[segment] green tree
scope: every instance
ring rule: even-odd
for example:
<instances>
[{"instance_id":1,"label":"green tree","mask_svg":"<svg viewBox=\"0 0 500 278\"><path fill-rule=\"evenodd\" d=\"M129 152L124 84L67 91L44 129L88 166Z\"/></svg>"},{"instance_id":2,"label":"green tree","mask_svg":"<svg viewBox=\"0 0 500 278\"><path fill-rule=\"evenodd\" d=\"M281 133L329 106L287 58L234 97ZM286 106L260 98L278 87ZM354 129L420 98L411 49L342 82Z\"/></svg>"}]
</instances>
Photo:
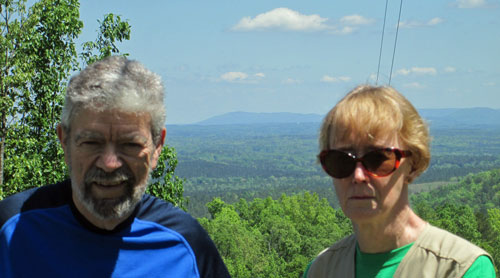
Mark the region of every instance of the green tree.
<instances>
[{"instance_id":1,"label":"green tree","mask_svg":"<svg viewBox=\"0 0 500 278\"><path fill-rule=\"evenodd\" d=\"M64 174L64 168L55 134L55 125L60 114L63 98L64 84L71 72L78 66L74 41L84 24L79 20L78 0L41 0L26 10L26 0L1 1L0 72L0 182L2 190L8 195L31 186L37 186L60 179Z\"/></svg>"},{"instance_id":2,"label":"green tree","mask_svg":"<svg viewBox=\"0 0 500 278\"><path fill-rule=\"evenodd\" d=\"M288 196L284 194L276 200L269 197L264 199L257 198L249 203L243 199L231 206L218 198L207 204L212 219L201 218L200 222L205 227L217 246L230 272L233 277L298 277L305 269L308 263L322 250L346 235L351 233L352 229L349 221L342 213L333 209L325 199L319 199L317 194L304 193L298 195Z\"/></svg>"},{"instance_id":3,"label":"green tree","mask_svg":"<svg viewBox=\"0 0 500 278\"><path fill-rule=\"evenodd\" d=\"M473 209L467 205L459 205L450 203L446 203L436 207L433 213L428 206L421 204L417 207L416 212L425 220L436 226L446 230L452 233L460 236L478 245L481 245L481 234L479 231L479 227L477 219Z\"/></svg>"},{"instance_id":4,"label":"green tree","mask_svg":"<svg viewBox=\"0 0 500 278\"><path fill-rule=\"evenodd\" d=\"M266 251L265 238L257 228L250 225L246 220L242 219L234 207L225 203L216 197L213 201L207 204L211 213L213 218L209 220L205 218L198 219L202 226L207 230L217 247L229 271L233 277L249 278L256 277L280 277L278 267L275 263L275 258Z\"/></svg>"},{"instance_id":5,"label":"green tree","mask_svg":"<svg viewBox=\"0 0 500 278\"><path fill-rule=\"evenodd\" d=\"M483 233L483 239L485 240L485 244L488 248L487 249L493 258L495 263L495 267L497 268L497 277L500 273L498 272L500 265L500 209L498 208L487 209L485 230Z\"/></svg>"},{"instance_id":6,"label":"green tree","mask_svg":"<svg viewBox=\"0 0 500 278\"><path fill-rule=\"evenodd\" d=\"M184 189L183 184L184 180L175 175L175 169L178 163L175 148L165 145L159 158L157 167L152 174L152 182L148 187L147 191L148 193L170 202L176 206L186 210L187 200L183 197Z\"/></svg>"},{"instance_id":7,"label":"green tree","mask_svg":"<svg viewBox=\"0 0 500 278\"><path fill-rule=\"evenodd\" d=\"M98 20L100 27L98 31L98 36L94 42L89 41L83 44L83 51L80 56L86 64L90 64L105 57L120 53L116 43L121 41L130 39L131 27L127 21L122 21L121 17L110 13L110 14L105 15L102 21ZM126 56L129 54L123 54Z\"/></svg>"}]
</instances>

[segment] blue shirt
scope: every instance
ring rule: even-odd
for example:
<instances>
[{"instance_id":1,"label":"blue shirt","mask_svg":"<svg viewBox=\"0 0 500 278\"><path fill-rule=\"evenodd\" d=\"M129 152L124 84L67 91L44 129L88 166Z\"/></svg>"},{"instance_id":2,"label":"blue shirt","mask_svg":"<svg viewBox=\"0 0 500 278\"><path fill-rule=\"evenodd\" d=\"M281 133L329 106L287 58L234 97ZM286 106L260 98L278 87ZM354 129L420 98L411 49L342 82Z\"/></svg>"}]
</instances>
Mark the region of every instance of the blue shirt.
<instances>
[{"instance_id":1,"label":"blue shirt","mask_svg":"<svg viewBox=\"0 0 500 278\"><path fill-rule=\"evenodd\" d=\"M74 205L71 196L71 181L65 182L30 190L11 196L0 203L0 277L180 277L229 277L227 270L214 244L205 231L194 218L169 203L146 194L140 202L132 215L113 230L104 230L94 226L81 215Z\"/></svg>"}]
</instances>

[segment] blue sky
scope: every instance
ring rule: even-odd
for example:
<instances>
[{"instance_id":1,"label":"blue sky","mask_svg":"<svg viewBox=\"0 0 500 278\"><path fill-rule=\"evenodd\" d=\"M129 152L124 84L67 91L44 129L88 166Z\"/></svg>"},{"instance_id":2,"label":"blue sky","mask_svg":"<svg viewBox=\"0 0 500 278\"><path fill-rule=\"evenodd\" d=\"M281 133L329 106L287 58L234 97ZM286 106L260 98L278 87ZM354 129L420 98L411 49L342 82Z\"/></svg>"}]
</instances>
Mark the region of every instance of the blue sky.
<instances>
[{"instance_id":1,"label":"blue sky","mask_svg":"<svg viewBox=\"0 0 500 278\"><path fill-rule=\"evenodd\" d=\"M80 40L95 40L98 19L107 13L114 13L129 21L132 28L131 40L120 45L120 49L162 76L166 89L167 124L194 123L216 115L235 111L258 112L290 112L324 114L347 92L360 83L375 84L384 18L385 0L344 1L318 0L308 1L288 1L256 0L252 1L216 0L162 1L82 0L80 12L85 25ZM408 98L418 108L500 107L500 0L455 0L441 1L421 0L403 2L401 18L391 84ZM400 1L389 0L378 84L383 85L388 83L397 24Z\"/></svg>"}]
</instances>

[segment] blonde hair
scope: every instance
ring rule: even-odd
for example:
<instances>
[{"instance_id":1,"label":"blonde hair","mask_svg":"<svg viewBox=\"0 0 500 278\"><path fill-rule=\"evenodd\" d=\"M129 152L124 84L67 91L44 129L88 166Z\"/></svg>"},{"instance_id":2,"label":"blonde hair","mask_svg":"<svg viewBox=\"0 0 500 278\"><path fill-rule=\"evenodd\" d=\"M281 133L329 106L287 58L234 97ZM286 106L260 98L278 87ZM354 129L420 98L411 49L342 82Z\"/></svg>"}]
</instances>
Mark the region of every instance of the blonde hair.
<instances>
[{"instance_id":1,"label":"blonde hair","mask_svg":"<svg viewBox=\"0 0 500 278\"><path fill-rule=\"evenodd\" d=\"M331 144L353 140L352 134L359 136L354 139L359 142L367 142L386 137L388 133L396 132L401 143L405 145L406 149L412 151L411 161L412 165L413 177L417 177L428 167L430 160L430 139L427 125L410 102L392 87L376 87L368 85L361 85L351 91L331 109L324 119L321 127L319 141L320 150L326 150L331 148Z\"/></svg>"}]
</instances>

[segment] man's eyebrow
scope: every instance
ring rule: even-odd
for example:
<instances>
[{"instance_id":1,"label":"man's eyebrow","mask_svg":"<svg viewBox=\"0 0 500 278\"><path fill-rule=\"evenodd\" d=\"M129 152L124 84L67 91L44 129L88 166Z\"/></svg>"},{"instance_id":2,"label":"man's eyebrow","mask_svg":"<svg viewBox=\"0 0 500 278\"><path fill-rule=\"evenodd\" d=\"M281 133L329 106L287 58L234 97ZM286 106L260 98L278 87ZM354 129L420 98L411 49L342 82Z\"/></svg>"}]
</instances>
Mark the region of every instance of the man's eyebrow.
<instances>
[{"instance_id":1,"label":"man's eyebrow","mask_svg":"<svg viewBox=\"0 0 500 278\"><path fill-rule=\"evenodd\" d=\"M75 141L78 141L84 139L102 139L103 137L100 133L93 131L82 131L77 134L75 138Z\"/></svg>"},{"instance_id":2,"label":"man's eyebrow","mask_svg":"<svg viewBox=\"0 0 500 278\"><path fill-rule=\"evenodd\" d=\"M146 136L133 132L135 133L121 134L118 136L118 140L122 141L126 141L130 140L132 141L136 141L136 140L141 142L144 143L148 142L148 138Z\"/></svg>"}]
</instances>

